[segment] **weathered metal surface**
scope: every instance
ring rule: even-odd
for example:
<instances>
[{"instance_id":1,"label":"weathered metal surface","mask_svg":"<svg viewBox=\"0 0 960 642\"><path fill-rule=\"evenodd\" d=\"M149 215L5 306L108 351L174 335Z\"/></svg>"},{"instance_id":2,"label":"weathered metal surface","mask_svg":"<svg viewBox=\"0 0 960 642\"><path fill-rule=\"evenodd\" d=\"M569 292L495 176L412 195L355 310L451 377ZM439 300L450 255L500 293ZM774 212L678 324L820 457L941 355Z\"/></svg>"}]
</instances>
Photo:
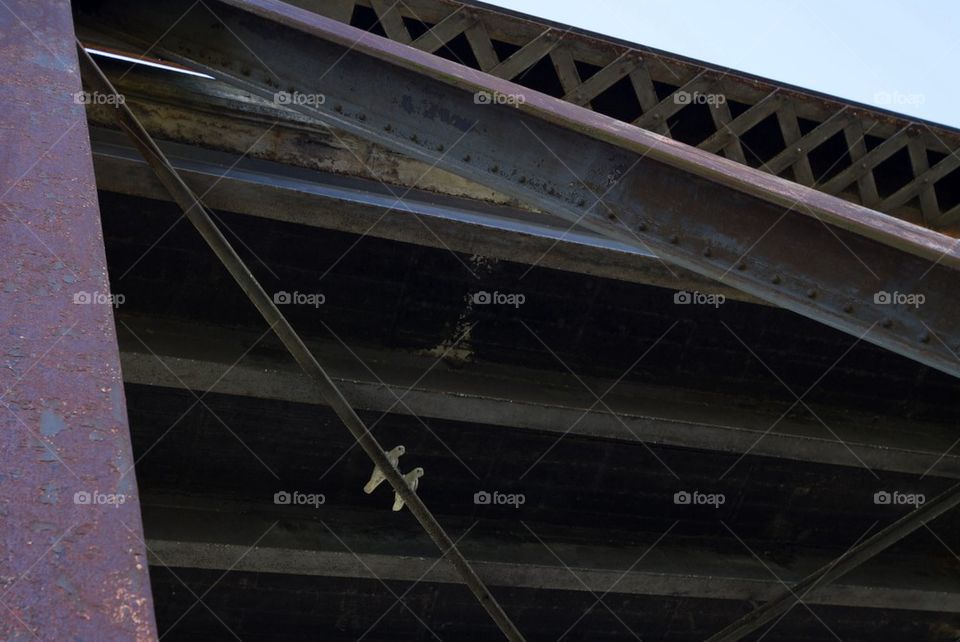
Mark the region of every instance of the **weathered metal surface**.
<instances>
[{"instance_id":1,"label":"weathered metal surface","mask_svg":"<svg viewBox=\"0 0 960 642\"><path fill-rule=\"evenodd\" d=\"M371 3L367 0L347 1L353 11L315 0L291 0L291 4L367 29L374 14L385 28L388 19L400 14L409 21L384 31L391 40L409 43L418 22L434 28L412 42L412 47L454 57L460 62L536 90L557 81L563 88L564 100L590 108L752 166L913 222L957 233L956 219L948 212L957 197L950 195L960 175L952 172L959 166L960 131L739 72L504 9L453 0L407 0L390 12L387 3ZM923 95L891 93L891 88L877 85L876 99L892 102L922 100ZM762 162L755 148L763 130L763 145L777 151L776 161ZM523 49L528 55L497 54L492 41ZM866 154L866 138L881 142L886 151ZM835 169L847 175L843 181L829 177ZM730 109L735 101L751 114ZM765 130L755 128L771 114ZM510 57L511 65L499 61L500 55ZM453 49L440 50L453 39ZM877 189L892 196L881 199Z\"/></svg>"},{"instance_id":2,"label":"weathered metal surface","mask_svg":"<svg viewBox=\"0 0 960 642\"><path fill-rule=\"evenodd\" d=\"M0 612L0 640L153 640L156 636L131 449L84 106L74 95L81 90L69 1L12 0L0 8L0 86L7 102L0 118L3 144L0 166L0 237L4 240L0 270L0 396Z\"/></svg>"},{"instance_id":3,"label":"weathered metal surface","mask_svg":"<svg viewBox=\"0 0 960 642\"><path fill-rule=\"evenodd\" d=\"M378 182L346 179L330 174L298 170L279 163L267 163L197 147L166 144L161 146L177 170L196 193L204 193L204 201L213 209L395 240L469 254L675 289L721 294L730 299L764 303L758 299L680 268L671 268L646 250L573 229L565 222L541 214L471 199L440 196L427 190L407 188L399 196ZM96 182L100 190L154 199L171 199L145 161L127 144L119 145L120 133L91 129Z\"/></svg>"},{"instance_id":4,"label":"weathered metal surface","mask_svg":"<svg viewBox=\"0 0 960 642\"><path fill-rule=\"evenodd\" d=\"M268 99L281 90L324 96L326 100L290 106L339 128L431 163L615 239L648 248L666 260L956 376L960 376L960 335L954 321L954 298L960 254L950 238L674 142L607 117L305 11L271 0L230 0L241 11L216 4L216 15L190 13L157 44L167 55L198 66ZM183 15L190 3L165 4L168 15L158 16L155 7L137 3L109 6L95 21L81 16L87 26L149 44L162 35L162 26ZM476 90L493 95L523 95L524 103L516 107L475 100ZM924 296L923 306L884 302L912 294Z\"/></svg>"},{"instance_id":5,"label":"weathered metal surface","mask_svg":"<svg viewBox=\"0 0 960 642\"><path fill-rule=\"evenodd\" d=\"M415 492L416 485L408 482L409 473L404 475L390 462L384 449L279 309L275 301L265 290L214 222L210 212L186 184L154 141L126 105L102 71L78 43L78 52L86 80L100 92L117 99L117 122L154 170L159 179L212 250L293 357L310 378L367 455L379 470L405 504L459 575L508 640L522 642L524 638L496 599L425 504Z\"/></svg>"}]
</instances>

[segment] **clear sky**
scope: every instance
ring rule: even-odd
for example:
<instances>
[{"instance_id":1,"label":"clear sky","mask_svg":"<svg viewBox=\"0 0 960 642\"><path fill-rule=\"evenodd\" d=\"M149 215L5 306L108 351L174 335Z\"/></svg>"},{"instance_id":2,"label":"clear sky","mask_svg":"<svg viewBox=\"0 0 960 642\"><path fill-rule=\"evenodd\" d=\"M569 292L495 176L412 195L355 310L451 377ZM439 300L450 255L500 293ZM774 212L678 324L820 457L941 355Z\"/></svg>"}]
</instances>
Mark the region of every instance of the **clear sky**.
<instances>
[{"instance_id":1,"label":"clear sky","mask_svg":"<svg viewBox=\"0 0 960 642\"><path fill-rule=\"evenodd\" d=\"M485 0L493 4L696 59L951 126L960 128L960 0L524 0Z\"/></svg>"}]
</instances>

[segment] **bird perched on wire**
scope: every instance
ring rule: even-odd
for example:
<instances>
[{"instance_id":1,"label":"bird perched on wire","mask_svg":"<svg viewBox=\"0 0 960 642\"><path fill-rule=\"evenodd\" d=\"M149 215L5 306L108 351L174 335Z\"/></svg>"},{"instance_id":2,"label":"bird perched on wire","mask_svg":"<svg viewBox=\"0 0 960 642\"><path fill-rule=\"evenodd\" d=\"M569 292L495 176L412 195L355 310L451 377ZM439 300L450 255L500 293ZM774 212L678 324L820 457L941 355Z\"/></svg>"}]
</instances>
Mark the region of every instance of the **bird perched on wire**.
<instances>
[{"instance_id":1,"label":"bird perched on wire","mask_svg":"<svg viewBox=\"0 0 960 642\"><path fill-rule=\"evenodd\" d=\"M405 482L412 492L416 492L419 483L419 479L423 476L424 472L423 468L418 467L403 476ZM395 498L393 506L393 511L400 511L403 507L405 502L399 494L395 492Z\"/></svg>"},{"instance_id":2,"label":"bird perched on wire","mask_svg":"<svg viewBox=\"0 0 960 642\"><path fill-rule=\"evenodd\" d=\"M363 489L366 494L371 494L386 478L384 473L379 467L375 466L370 478ZM396 470L399 459L405 452L405 447L402 445L398 445L386 453L387 459Z\"/></svg>"}]
</instances>

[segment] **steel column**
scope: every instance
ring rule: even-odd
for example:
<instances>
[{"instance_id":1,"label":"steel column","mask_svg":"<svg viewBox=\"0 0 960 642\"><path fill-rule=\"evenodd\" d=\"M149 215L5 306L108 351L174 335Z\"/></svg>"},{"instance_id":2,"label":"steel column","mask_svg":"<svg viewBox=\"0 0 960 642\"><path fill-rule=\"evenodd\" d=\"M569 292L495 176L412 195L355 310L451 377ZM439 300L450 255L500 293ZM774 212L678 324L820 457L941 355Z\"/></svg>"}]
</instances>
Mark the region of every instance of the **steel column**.
<instances>
[{"instance_id":1,"label":"steel column","mask_svg":"<svg viewBox=\"0 0 960 642\"><path fill-rule=\"evenodd\" d=\"M6 102L0 119L0 237L4 241L0 264L0 427L0 639L144 641L157 639L111 302L120 301L110 295L90 148L75 49L70 1L7 0L0 8L0 87Z\"/></svg>"}]
</instances>

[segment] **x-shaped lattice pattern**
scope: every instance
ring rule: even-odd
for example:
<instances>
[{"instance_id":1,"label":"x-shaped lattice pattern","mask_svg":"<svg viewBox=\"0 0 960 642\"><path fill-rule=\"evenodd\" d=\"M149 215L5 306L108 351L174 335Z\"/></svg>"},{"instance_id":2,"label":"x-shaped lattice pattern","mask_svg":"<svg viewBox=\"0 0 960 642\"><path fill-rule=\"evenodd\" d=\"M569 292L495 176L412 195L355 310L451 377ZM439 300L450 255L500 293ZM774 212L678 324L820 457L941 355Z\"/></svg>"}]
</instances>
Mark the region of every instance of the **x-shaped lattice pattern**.
<instances>
[{"instance_id":1,"label":"x-shaped lattice pattern","mask_svg":"<svg viewBox=\"0 0 960 642\"><path fill-rule=\"evenodd\" d=\"M295 0L296 4L409 45L594 110L747 165L897 217L948 232L960 230L960 133L932 126L687 61L503 13L446 0L337 0L331 1Z\"/></svg>"}]
</instances>

